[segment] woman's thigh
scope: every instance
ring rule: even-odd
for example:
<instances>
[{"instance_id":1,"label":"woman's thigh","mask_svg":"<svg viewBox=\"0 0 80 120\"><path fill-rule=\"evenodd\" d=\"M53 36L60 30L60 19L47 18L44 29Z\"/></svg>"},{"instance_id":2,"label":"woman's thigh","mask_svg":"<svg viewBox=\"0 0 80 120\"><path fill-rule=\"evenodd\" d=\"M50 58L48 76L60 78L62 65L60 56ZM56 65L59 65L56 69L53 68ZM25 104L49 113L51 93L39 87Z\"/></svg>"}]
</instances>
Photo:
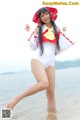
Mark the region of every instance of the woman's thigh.
<instances>
[{"instance_id":1,"label":"woman's thigh","mask_svg":"<svg viewBox=\"0 0 80 120\"><path fill-rule=\"evenodd\" d=\"M39 60L33 59L31 61L31 69L34 76L38 83L39 82L44 82L45 84L45 82L49 83L48 80L46 72L42 64L40 63L42 62L37 61Z\"/></svg>"},{"instance_id":2,"label":"woman's thigh","mask_svg":"<svg viewBox=\"0 0 80 120\"><path fill-rule=\"evenodd\" d=\"M49 84L49 86L47 90L50 91L54 91L55 87L55 67L51 66L50 65L47 69L46 67L46 73L48 78Z\"/></svg>"}]
</instances>

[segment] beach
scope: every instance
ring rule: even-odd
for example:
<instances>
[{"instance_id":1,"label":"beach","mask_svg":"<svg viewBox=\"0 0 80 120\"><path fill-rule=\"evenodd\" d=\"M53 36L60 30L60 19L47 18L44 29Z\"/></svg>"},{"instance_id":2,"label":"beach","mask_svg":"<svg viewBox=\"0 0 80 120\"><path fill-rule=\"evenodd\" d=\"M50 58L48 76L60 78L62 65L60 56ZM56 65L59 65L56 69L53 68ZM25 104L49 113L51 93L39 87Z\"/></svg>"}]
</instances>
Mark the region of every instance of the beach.
<instances>
[{"instance_id":1,"label":"beach","mask_svg":"<svg viewBox=\"0 0 80 120\"><path fill-rule=\"evenodd\" d=\"M72 68L60 69L56 70L56 85L55 89L56 97L56 103L57 111L56 118L49 117L48 120L80 120L80 84L80 67L76 67L78 68ZM23 99L16 105L12 112L12 120L47 120L48 113L47 112L47 101L45 91L42 91ZM37 83L34 77L30 71L27 72L11 74L8 74L0 75L0 111L3 107L4 109L6 105L10 100L11 98L24 90L33 84ZM1 120L1 111L0 113L0 120Z\"/></svg>"}]
</instances>

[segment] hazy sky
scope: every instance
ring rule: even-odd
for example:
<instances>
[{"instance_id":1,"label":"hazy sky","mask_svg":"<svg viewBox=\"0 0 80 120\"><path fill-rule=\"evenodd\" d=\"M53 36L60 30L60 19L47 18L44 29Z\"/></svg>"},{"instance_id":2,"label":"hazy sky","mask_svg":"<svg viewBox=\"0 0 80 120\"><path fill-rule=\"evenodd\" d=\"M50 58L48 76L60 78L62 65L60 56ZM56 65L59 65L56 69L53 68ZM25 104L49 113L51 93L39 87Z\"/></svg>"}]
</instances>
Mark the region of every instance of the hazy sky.
<instances>
[{"instance_id":1,"label":"hazy sky","mask_svg":"<svg viewBox=\"0 0 80 120\"><path fill-rule=\"evenodd\" d=\"M27 70L29 66L31 57L31 52L28 46L28 44L27 39L33 30L36 25L36 24L32 22L32 19L33 15L37 9L43 6L42 4L43 0L28 0L30 1L24 0L0 0L0 73L5 72L12 71L16 71ZM66 51L56 57L56 60L74 60L78 58L80 58L80 19L80 5L66 5L68 6L60 5L55 5L51 7L54 7L58 9L58 17L56 21L57 24L61 29L63 25L67 27L67 30L73 40L77 41L77 43L72 47ZM25 29L25 25L26 23L30 24L31 28L30 32L26 32ZM44 0L50 2L54 0ZM62 0L56 0L62 2L65 2ZM67 2L69 1L67 0L66 0Z\"/></svg>"}]
</instances>

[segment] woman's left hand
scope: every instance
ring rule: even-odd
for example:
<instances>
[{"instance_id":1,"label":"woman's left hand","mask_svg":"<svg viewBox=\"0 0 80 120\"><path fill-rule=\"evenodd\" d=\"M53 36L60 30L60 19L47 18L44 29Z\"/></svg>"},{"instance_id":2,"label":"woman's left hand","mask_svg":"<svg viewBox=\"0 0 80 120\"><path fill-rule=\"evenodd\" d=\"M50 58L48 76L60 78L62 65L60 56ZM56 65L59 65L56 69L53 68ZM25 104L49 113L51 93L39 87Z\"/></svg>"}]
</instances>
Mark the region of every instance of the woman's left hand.
<instances>
[{"instance_id":1,"label":"woman's left hand","mask_svg":"<svg viewBox=\"0 0 80 120\"><path fill-rule=\"evenodd\" d=\"M65 33L66 30L67 32L66 27L63 27L62 29Z\"/></svg>"}]
</instances>

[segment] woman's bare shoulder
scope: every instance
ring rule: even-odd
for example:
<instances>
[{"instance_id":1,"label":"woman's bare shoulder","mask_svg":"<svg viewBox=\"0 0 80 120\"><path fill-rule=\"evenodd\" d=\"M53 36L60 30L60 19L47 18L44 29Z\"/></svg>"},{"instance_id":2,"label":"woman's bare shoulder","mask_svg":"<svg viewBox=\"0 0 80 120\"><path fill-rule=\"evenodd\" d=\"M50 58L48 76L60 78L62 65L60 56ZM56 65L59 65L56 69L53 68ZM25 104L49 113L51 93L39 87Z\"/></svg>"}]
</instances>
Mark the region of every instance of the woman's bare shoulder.
<instances>
[{"instance_id":1,"label":"woman's bare shoulder","mask_svg":"<svg viewBox=\"0 0 80 120\"><path fill-rule=\"evenodd\" d=\"M39 26L37 26L34 31L34 33L38 34L39 32Z\"/></svg>"}]
</instances>

